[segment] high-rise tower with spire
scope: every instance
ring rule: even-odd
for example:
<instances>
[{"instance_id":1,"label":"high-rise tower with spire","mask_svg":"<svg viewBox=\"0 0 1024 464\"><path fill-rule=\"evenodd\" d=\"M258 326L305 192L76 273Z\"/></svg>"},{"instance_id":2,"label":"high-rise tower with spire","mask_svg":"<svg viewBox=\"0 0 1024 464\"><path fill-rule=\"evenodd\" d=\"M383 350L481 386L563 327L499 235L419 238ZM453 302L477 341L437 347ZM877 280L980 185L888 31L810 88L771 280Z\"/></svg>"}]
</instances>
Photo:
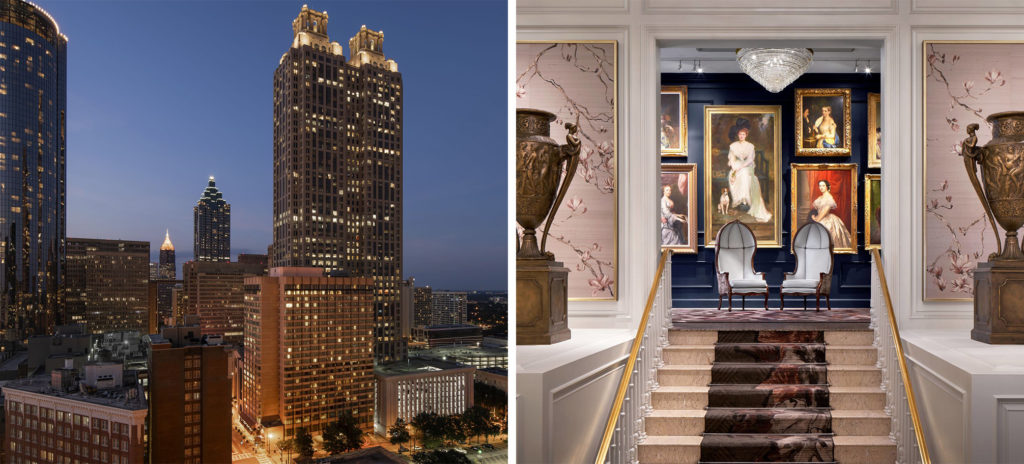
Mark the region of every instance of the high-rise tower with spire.
<instances>
[{"instance_id":1,"label":"high-rise tower with spire","mask_svg":"<svg viewBox=\"0 0 1024 464\"><path fill-rule=\"evenodd\" d=\"M176 279L176 271L175 252L174 247L169 237L169 228L166 232L165 239L160 248L159 259L159 268L158 277L161 279Z\"/></svg>"},{"instance_id":2,"label":"high-rise tower with spire","mask_svg":"<svg viewBox=\"0 0 1024 464\"><path fill-rule=\"evenodd\" d=\"M221 192L216 186L214 177L210 175L208 185L194 208L194 255L196 261L230 262L230 204L225 201Z\"/></svg>"}]
</instances>

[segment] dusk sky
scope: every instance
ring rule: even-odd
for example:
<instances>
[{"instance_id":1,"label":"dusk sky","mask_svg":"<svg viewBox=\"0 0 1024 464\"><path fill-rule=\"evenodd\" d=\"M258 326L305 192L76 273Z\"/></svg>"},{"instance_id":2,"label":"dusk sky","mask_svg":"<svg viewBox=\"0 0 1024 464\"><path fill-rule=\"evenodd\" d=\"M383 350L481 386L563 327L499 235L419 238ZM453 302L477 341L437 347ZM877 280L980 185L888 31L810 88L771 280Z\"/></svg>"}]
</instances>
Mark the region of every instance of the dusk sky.
<instances>
[{"instance_id":1,"label":"dusk sky","mask_svg":"<svg viewBox=\"0 0 1024 464\"><path fill-rule=\"evenodd\" d=\"M68 39L68 148L67 153L68 237L150 240L153 262L167 228L175 245L179 265L192 258L193 207L212 174L232 209L232 260L240 253L265 253L272 240L272 74L293 40L291 24L303 5L329 12L328 32L331 40L342 44L348 57L348 40L363 26L384 32L384 54L397 62L404 81L404 275L416 277L416 284L449 289L507 289L507 7L504 1L485 0L439 1L129 1L34 0L53 16Z\"/></svg>"}]
</instances>

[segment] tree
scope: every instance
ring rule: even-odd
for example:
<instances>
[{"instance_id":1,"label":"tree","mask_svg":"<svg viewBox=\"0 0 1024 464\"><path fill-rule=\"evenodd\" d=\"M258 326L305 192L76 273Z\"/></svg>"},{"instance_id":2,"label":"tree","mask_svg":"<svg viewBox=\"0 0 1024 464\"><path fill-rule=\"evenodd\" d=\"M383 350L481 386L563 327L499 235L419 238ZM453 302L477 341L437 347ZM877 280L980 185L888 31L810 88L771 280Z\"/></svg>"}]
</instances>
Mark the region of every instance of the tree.
<instances>
[{"instance_id":1,"label":"tree","mask_svg":"<svg viewBox=\"0 0 1024 464\"><path fill-rule=\"evenodd\" d=\"M295 439L291 438L281 439L277 441L277 446L281 451L289 453L295 452L296 448Z\"/></svg>"},{"instance_id":2,"label":"tree","mask_svg":"<svg viewBox=\"0 0 1024 464\"><path fill-rule=\"evenodd\" d=\"M425 447L431 447L439 445L444 436L444 429L443 418L434 412L421 412L414 417L411 423L419 432L421 437L421 441Z\"/></svg>"},{"instance_id":3,"label":"tree","mask_svg":"<svg viewBox=\"0 0 1024 464\"><path fill-rule=\"evenodd\" d=\"M323 444L324 450L331 454L344 453L342 452L361 448L364 440L362 430L358 425L358 421L350 410L346 410L341 413L337 420L327 425L323 434Z\"/></svg>"},{"instance_id":4,"label":"tree","mask_svg":"<svg viewBox=\"0 0 1024 464\"><path fill-rule=\"evenodd\" d=\"M478 437L487 432L491 424L491 411L482 406L476 405L465 410L461 416L467 434L474 437Z\"/></svg>"},{"instance_id":5,"label":"tree","mask_svg":"<svg viewBox=\"0 0 1024 464\"><path fill-rule=\"evenodd\" d=\"M399 445L401 450L401 445L411 440L411 437L407 425L403 418L398 418L396 421L388 430L389 439L390 443Z\"/></svg>"},{"instance_id":6,"label":"tree","mask_svg":"<svg viewBox=\"0 0 1024 464\"><path fill-rule=\"evenodd\" d=\"M300 455L307 458L312 457L315 451L313 445L313 438L312 436L305 427L301 427L296 431L296 435L294 442L295 451Z\"/></svg>"},{"instance_id":7,"label":"tree","mask_svg":"<svg viewBox=\"0 0 1024 464\"><path fill-rule=\"evenodd\" d=\"M461 414L442 417L441 423L443 424L441 430L444 440L455 443L464 443L467 439L467 430L465 423Z\"/></svg>"},{"instance_id":8,"label":"tree","mask_svg":"<svg viewBox=\"0 0 1024 464\"><path fill-rule=\"evenodd\" d=\"M433 451L417 453L413 455L413 462L417 464L472 464L467 456L454 450L433 450Z\"/></svg>"}]
</instances>

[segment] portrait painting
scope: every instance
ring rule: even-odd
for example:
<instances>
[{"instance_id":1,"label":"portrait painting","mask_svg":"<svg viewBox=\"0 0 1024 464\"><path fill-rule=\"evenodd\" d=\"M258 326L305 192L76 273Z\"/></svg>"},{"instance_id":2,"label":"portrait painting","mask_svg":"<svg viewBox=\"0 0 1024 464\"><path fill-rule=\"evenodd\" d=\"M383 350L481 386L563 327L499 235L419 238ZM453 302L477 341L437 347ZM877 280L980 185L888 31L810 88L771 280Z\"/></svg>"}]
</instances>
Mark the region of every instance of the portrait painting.
<instances>
[{"instance_id":1,"label":"portrait painting","mask_svg":"<svg viewBox=\"0 0 1024 464\"><path fill-rule=\"evenodd\" d=\"M704 115L704 226L705 246L714 246L716 236L721 227L735 219L751 227L760 247L780 247L781 226L780 201L780 106L728 105L706 105Z\"/></svg>"},{"instance_id":2,"label":"portrait painting","mask_svg":"<svg viewBox=\"0 0 1024 464\"><path fill-rule=\"evenodd\" d=\"M616 41L522 41L516 45L516 107L538 109L554 113L557 118L550 124L550 137L560 144L566 144L566 123L578 125L578 137L582 144L579 165L565 195L554 216L546 243L546 251L550 252L569 269L567 289L570 300L617 300L618 294L617 231L618 227L617 206L617 45Z\"/></svg>"},{"instance_id":3,"label":"portrait painting","mask_svg":"<svg viewBox=\"0 0 1024 464\"><path fill-rule=\"evenodd\" d=\"M881 168L881 154L882 132L880 117L881 111L880 93L868 93L868 111L867 120L868 142L867 140L868 168Z\"/></svg>"},{"instance_id":4,"label":"portrait painting","mask_svg":"<svg viewBox=\"0 0 1024 464\"><path fill-rule=\"evenodd\" d=\"M850 107L851 93L850 89L795 89L795 114L796 156L849 156L851 152L851 120Z\"/></svg>"},{"instance_id":5,"label":"portrait painting","mask_svg":"<svg viewBox=\"0 0 1024 464\"><path fill-rule=\"evenodd\" d=\"M662 156L687 156L687 122L686 118L687 98L687 86L662 86L660 104L660 144Z\"/></svg>"},{"instance_id":6,"label":"portrait painting","mask_svg":"<svg viewBox=\"0 0 1024 464\"><path fill-rule=\"evenodd\" d=\"M791 167L791 230L795 231L810 221L816 221L827 229L832 240L835 253L857 253L857 164L801 164L793 163Z\"/></svg>"},{"instance_id":7,"label":"portrait painting","mask_svg":"<svg viewBox=\"0 0 1024 464\"><path fill-rule=\"evenodd\" d=\"M880 174L866 174L864 180L864 209L865 243L864 248L867 250L881 248L881 197Z\"/></svg>"},{"instance_id":8,"label":"portrait painting","mask_svg":"<svg viewBox=\"0 0 1024 464\"><path fill-rule=\"evenodd\" d=\"M961 144L968 136L967 129L972 123L980 126L976 133L978 146L983 146L991 140L991 127L986 119L990 114L1024 109L1024 82L1012 77L1024 74L1024 42L991 43L956 41L924 41L923 46L923 144L924 148L923 223L923 300L928 301L974 301L974 272L979 262L987 261L989 254L997 251L996 234L975 191L965 172Z\"/></svg>"},{"instance_id":9,"label":"portrait painting","mask_svg":"<svg viewBox=\"0 0 1024 464\"><path fill-rule=\"evenodd\" d=\"M693 177L696 168L696 164L661 164L659 199L661 242L661 249L670 249L676 253L696 253L696 212L695 185L696 181Z\"/></svg>"}]
</instances>

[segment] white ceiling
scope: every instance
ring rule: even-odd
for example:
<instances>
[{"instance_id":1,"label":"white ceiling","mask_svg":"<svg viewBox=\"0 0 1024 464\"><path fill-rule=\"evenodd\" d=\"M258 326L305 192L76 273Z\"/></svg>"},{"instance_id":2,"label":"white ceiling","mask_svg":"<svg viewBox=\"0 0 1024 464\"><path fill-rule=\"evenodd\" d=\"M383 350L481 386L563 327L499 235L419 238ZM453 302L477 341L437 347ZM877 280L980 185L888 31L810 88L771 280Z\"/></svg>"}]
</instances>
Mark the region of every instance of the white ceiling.
<instances>
[{"instance_id":1,"label":"white ceiling","mask_svg":"<svg viewBox=\"0 0 1024 464\"><path fill-rule=\"evenodd\" d=\"M739 48L750 47L771 48L811 48L814 53L814 60L807 73L852 73L859 62L861 72L869 63L874 73L878 71L881 54L880 45L870 41L821 41L805 42L783 41L762 41L711 40L707 41L664 41L659 43L660 67L661 72L670 73L689 73L693 71L695 61L699 61L705 73L743 73L736 61L735 51Z\"/></svg>"}]
</instances>

